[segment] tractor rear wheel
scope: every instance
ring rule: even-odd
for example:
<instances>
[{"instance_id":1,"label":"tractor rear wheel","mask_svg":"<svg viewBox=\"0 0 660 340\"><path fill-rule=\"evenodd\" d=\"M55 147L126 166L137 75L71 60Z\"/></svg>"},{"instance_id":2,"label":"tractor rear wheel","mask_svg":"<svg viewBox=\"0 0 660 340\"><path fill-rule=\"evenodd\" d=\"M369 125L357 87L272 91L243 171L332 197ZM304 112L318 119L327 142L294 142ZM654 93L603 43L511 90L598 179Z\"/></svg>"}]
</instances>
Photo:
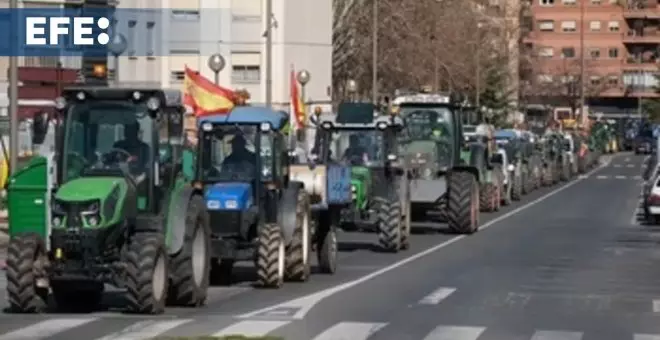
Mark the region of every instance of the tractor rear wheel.
<instances>
[{"instance_id":1,"label":"tractor rear wheel","mask_svg":"<svg viewBox=\"0 0 660 340\"><path fill-rule=\"evenodd\" d=\"M484 212L496 212L499 208L499 189L495 183L490 182L482 184L480 192L479 201L480 210Z\"/></svg>"},{"instance_id":2,"label":"tractor rear wheel","mask_svg":"<svg viewBox=\"0 0 660 340\"><path fill-rule=\"evenodd\" d=\"M458 233L469 234L476 232L479 227L479 186L475 178L472 174L465 172L456 172L450 174L448 180L447 215L448 225L451 230Z\"/></svg>"},{"instance_id":3,"label":"tractor rear wheel","mask_svg":"<svg viewBox=\"0 0 660 340\"><path fill-rule=\"evenodd\" d=\"M292 281L304 282L308 280L310 275L309 252L310 254L310 216L308 198L307 193L303 190L298 191L296 210L296 226L293 233L291 243L287 249L286 256L286 268L285 279Z\"/></svg>"},{"instance_id":4,"label":"tractor rear wheel","mask_svg":"<svg viewBox=\"0 0 660 340\"><path fill-rule=\"evenodd\" d=\"M511 199L515 201L520 201L522 197L523 193L523 187L525 179L524 179L522 174L515 176L515 174L512 180Z\"/></svg>"},{"instance_id":5,"label":"tractor rear wheel","mask_svg":"<svg viewBox=\"0 0 660 340\"><path fill-rule=\"evenodd\" d=\"M397 252L401 246L401 235L402 213L400 204L398 198L389 199L381 197L377 197L375 201L377 205L377 218L378 216L377 228L379 244L384 251L391 252Z\"/></svg>"},{"instance_id":6,"label":"tractor rear wheel","mask_svg":"<svg viewBox=\"0 0 660 340\"><path fill-rule=\"evenodd\" d=\"M211 237L209 217L202 197L195 195L190 200L187 212L183 247L178 253L170 258L171 267L170 272L170 283L168 295L168 304L178 306L190 306L195 307L203 305L206 300L210 277L210 253L211 246L210 241Z\"/></svg>"},{"instance_id":7,"label":"tractor rear wheel","mask_svg":"<svg viewBox=\"0 0 660 340\"><path fill-rule=\"evenodd\" d=\"M169 280L168 268L169 270L168 257L163 236L158 233L137 233L131 239L124 254L126 298L129 312L143 314L158 314L164 311L166 302Z\"/></svg>"},{"instance_id":8,"label":"tractor rear wheel","mask_svg":"<svg viewBox=\"0 0 660 340\"><path fill-rule=\"evenodd\" d=\"M284 279L286 267L286 250L282 230L278 224L266 224L259 227L256 264L257 274L257 281L259 286L265 288L278 288L282 286Z\"/></svg>"},{"instance_id":9,"label":"tractor rear wheel","mask_svg":"<svg viewBox=\"0 0 660 340\"><path fill-rule=\"evenodd\" d=\"M6 265L7 291L10 311L16 313L36 313L43 312L47 306L48 289L36 286L39 279L45 279L44 265L46 260L45 247L40 236L33 234L25 234L12 237L8 245Z\"/></svg>"}]
</instances>

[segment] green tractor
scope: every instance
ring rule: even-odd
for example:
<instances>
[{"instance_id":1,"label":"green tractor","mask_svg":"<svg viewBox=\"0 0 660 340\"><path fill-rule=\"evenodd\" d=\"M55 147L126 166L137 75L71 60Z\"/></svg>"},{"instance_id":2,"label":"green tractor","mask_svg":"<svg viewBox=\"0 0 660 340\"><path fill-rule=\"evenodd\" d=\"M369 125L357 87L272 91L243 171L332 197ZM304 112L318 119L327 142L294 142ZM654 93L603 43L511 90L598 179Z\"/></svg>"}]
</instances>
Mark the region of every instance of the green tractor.
<instances>
[{"instance_id":1,"label":"green tractor","mask_svg":"<svg viewBox=\"0 0 660 340\"><path fill-rule=\"evenodd\" d=\"M313 155L317 164L327 166L337 164L348 167L350 174L350 185L351 201L344 204L334 204L331 208L330 214L336 216L338 226L345 231L375 231L378 235L378 242L383 251L393 252L408 249L410 240L409 197L409 181L406 170L401 165L398 157L397 138L403 127L403 122L399 117L393 116L374 117L375 105L364 103L342 103L338 109L337 115L322 115L319 119L317 134Z\"/></svg>"},{"instance_id":2,"label":"green tractor","mask_svg":"<svg viewBox=\"0 0 660 340\"><path fill-rule=\"evenodd\" d=\"M10 308L13 312L32 313L43 311L47 306L47 297L50 289L59 310L93 310L101 301L106 283L125 289L126 310L133 313L150 314L163 313L166 304L178 306L199 306L205 303L209 280L210 228L202 193L189 185L189 174L184 174L181 153L184 108L180 92L155 89L101 88L66 89L56 105L63 121L58 129L56 153L49 160L37 159L11 178L8 189L10 236L7 263L7 292ZM161 159L161 148L171 149L166 158Z\"/></svg>"},{"instance_id":3,"label":"green tractor","mask_svg":"<svg viewBox=\"0 0 660 340\"><path fill-rule=\"evenodd\" d=\"M491 183L498 178L493 171L487 149L483 143L466 143L462 126L461 108L449 95L443 94L416 93L408 95L401 95L393 100L393 110L405 121L405 128L399 140L406 166L411 169L410 197L413 220L447 222L450 229L455 232L469 234L476 232L479 228L480 184ZM495 185L491 193L493 202L499 201L499 186Z\"/></svg>"}]
</instances>

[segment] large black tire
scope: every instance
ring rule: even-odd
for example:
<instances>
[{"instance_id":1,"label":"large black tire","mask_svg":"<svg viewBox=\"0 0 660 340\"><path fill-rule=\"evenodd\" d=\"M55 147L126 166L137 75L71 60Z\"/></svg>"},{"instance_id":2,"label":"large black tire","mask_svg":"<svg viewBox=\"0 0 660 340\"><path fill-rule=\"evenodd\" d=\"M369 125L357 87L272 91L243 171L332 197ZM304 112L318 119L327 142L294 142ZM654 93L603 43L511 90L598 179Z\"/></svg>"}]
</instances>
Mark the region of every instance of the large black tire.
<instances>
[{"instance_id":1,"label":"large black tire","mask_svg":"<svg viewBox=\"0 0 660 340\"><path fill-rule=\"evenodd\" d=\"M463 234L471 234L477 231L479 227L479 203L480 199L479 192L479 186L476 179L472 174L465 172L456 172L450 174L448 179L447 216L448 226L452 231Z\"/></svg>"},{"instance_id":2,"label":"large black tire","mask_svg":"<svg viewBox=\"0 0 660 340\"><path fill-rule=\"evenodd\" d=\"M310 224L310 210L308 196L306 192L302 189L298 191L296 210L296 224L291 242L287 248L286 257L286 265L285 280L303 282L308 280L311 273L309 259L309 255L311 247Z\"/></svg>"},{"instance_id":3,"label":"large black tire","mask_svg":"<svg viewBox=\"0 0 660 340\"><path fill-rule=\"evenodd\" d=\"M204 200L201 196L194 195L189 202L185 224L184 242L181 250L170 258L170 282L168 296L168 304L177 306L194 307L203 305L206 301L210 278L211 233L209 216L207 212Z\"/></svg>"},{"instance_id":4,"label":"large black tire","mask_svg":"<svg viewBox=\"0 0 660 340\"><path fill-rule=\"evenodd\" d=\"M401 230L400 245L400 250L406 250L410 248L411 225L412 221L411 214L411 204L409 200L405 204L408 206L403 208L404 215L402 218Z\"/></svg>"},{"instance_id":5,"label":"large black tire","mask_svg":"<svg viewBox=\"0 0 660 340\"><path fill-rule=\"evenodd\" d=\"M256 264L257 274L257 284L263 288L277 288L281 287L284 281L286 266L286 252L282 230L278 224L266 224L259 227Z\"/></svg>"},{"instance_id":6,"label":"large black tire","mask_svg":"<svg viewBox=\"0 0 660 340\"><path fill-rule=\"evenodd\" d=\"M549 166L542 169L542 185L548 187L548 186L552 186L554 182L552 168Z\"/></svg>"},{"instance_id":7,"label":"large black tire","mask_svg":"<svg viewBox=\"0 0 660 340\"><path fill-rule=\"evenodd\" d=\"M42 268L46 258L45 249L46 249L41 237L35 234L25 234L12 237L8 245L6 265L7 291L7 296L9 304L9 311L16 313L39 313L44 311L47 307L48 289L37 287L37 280L39 276L45 273L38 268Z\"/></svg>"},{"instance_id":8,"label":"large black tire","mask_svg":"<svg viewBox=\"0 0 660 340\"><path fill-rule=\"evenodd\" d=\"M514 174L514 178L512 180L511 199L514 201L519 201L522 199L523 191L524 180L522 174L516 176Z\"/></svg>"},{"instance_id":9,"label":"large black tire","mask_svg":"<svg viewBox=\"0 0 660 340\"><path fill-rule=\"evenodd\" d=\"M83 312L91 312L96 311L102 300L104 289L103 283L99 282L83 282L59 281L51 281L51 288L58 312L72 312L76 313Z\"/></svg>"},{"instance_id":10,"label":"large black tire","mask_svg":"<svg viewBox=\"0 0 660 340\"><path fill-rule=\"evenodd\" d=\"M335 226L332 225L330 221L322 221L323 225L317 230L318 234L316 237L316 246L318 266L321 273L329 274L333 274L336 272L337 264L337 258L338 244Z\"/></svg>"},{"instance_id":11,"label":"large black tire","mask_svg":"<svg viewBox=\"0 0 660 340\"><path fill-rule=\"evenodd\" d=\"M137 233L131 237L124 254L126 298L128 312L143 314L158 314L164 312L167 298L169 279L169 258L167 253L163 236L157 233Z\"/></svg>"},{"instance_id":12,"label":"large black tire","mask_svg":"<svg viewBox=\"0 0 660 340\"><path fill-rule=\"evenodd\" d=\"M479 202L480 211L485 212L496 212L499 208L499 190L495 183L490 182L482 184L480 191Z\"/></svg>"},{"instance_id":13,"label":"large black tire","mask_svg":"<svg viewBox=\"0 0 660 340\"><path fill-rule=\"evenodd\" d=\"M531 177L528 171L529 170L524 170L521 174L521 187L520 191L521 195L525 195L531 192Z\"/></svg>"},{"instance_id":14,"label":"large black tire","mask_svg":"<svg viewBox=\"0 0 660 340\"><path fill-rule=\"evenodd\" d=\"M389 199L384 197L376 197L374 201L376 205L378 221L377 224L378 239L381 249L388 252L395 252L399 251L401 247L402 215L401 206L397 197Z\"/></svg>"},{"instance_id":15,"label":"large black tire","mask_svg":"<svg viewBox=\"0 0 660 340\"><path fill-rule=\"evenodd\" d=\"M562 164L559 175L559 180L562 181L568 181L570 178L570 170L569 165L565 164Z\"/></svg>"}]
</instances>

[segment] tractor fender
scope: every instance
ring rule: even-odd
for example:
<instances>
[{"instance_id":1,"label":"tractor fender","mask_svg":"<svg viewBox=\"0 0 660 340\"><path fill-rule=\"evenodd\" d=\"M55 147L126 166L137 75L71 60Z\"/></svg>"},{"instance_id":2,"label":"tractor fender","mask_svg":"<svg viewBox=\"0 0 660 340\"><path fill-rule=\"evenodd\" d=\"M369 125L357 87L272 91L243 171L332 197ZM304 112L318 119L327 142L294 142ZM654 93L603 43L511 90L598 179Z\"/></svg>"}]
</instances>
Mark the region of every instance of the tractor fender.
<instances>
[{"instance_id":1,"label":"tractor fender","mask_svg":"<svg viewBox=\"0 0 660 340\"><path fill-rule=\"evenodd\" d=\"M296 221L297 213L297 203L298 195L301 190L305 190L304 184L302 182L290 181L288 186L283 193L279 203L279 214L278 218L283 234L286 246L290 245L292 240L295 228L297 225Z\"/></svg>"},{"instance_id":2,"label":"tractor fender","mask_svg":"<svg viewBox=\"0 0 660 340\"><path fill-rule=\"evenodd\" d=\"M480 173L478 168L474 166L469 166L461 165L459 166L455 166L451 168L450 172L466 172L472 174L479 183L481 179Z\"/></svg>"},{"instance_id":3,"label":"tractor fender","mask_svg":"<svg viewBox=\"0 0 660 340\"><path fill-rule=\"evenodd\" d=\"M201 192L190 185L186 184L179 190L172 192L170 201L168 205L168 212L166 218L167 233L168 233L170 242L169 253L172 254L178 253L182 248L184 243L187 212L190 199L197 194L201 195Z\"/></svg>"}]
</instances>

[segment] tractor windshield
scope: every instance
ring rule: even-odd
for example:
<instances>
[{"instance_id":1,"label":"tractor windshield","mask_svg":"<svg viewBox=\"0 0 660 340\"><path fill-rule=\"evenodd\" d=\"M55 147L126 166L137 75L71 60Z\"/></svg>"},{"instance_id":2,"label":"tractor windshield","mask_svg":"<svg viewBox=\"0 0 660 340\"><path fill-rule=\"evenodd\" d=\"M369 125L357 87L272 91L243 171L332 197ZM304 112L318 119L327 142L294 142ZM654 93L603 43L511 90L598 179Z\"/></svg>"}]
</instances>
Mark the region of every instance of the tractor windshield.
<instances>
[{"instance_id":1,"label":"tractor windshield","mask_svg":"<svg viewBox=\"0 0 660 340\"><path fill-rule=\"evenodd\" d=\"M153 136L152 120L147 113L146 107L132 103L112 101L90 101L72 105L68 111L65 126L65 133L64 150L62 156L62 168L64 181L95 172L118 172L131 174L137 182L143 181L151 166L150 158Z\"/></svg>"},{"instance_id":2,"label":"tractor windshield","mask_svg":"<svg viewBox=\"0 0 660 340\"><path fill-rule=\"evenodd\" d=\"M260 150L261 163L265 166L262 172L263 177L270 176L270 165L269 161L272 157L272 152L268 138L258 138L259 132L258 125L215 125L212 131L204 132L201 142L202 151L201 175L204 182L238 181L243 182L250 182L257 178L256 168L257 164L257 158L256 149ZM258 143L261 143L261 147L257 148Z\"/></svg>"},{"instance_id":3,"label":"tractor windshield","mask_svg":"<svg viewBox=\"0 0 660 340\"><path fill-rule=\"evenodd\" d=\"M453 154L453 144L452 113L450 109L446 107L440 107L402 106L400 113L401 117L405 120L406 127L400 139L401 150L405 157L424 158L427 163L434 163L440 166L446 166L450 164Z\"/></svg>"},{"instance_id":4,"label":"tractor windshield","mask_svg":"<svg viewBox=\"0 0 660 340\"><path fill-rule=\"evenodd\" d=\"M332 133L330 152L329 158L334 161L338 161L344 164L355 166L374 166L383 164L385 158L383 150L383 132L373 129L334 129Z\"/></svg>"}]
</instances>

